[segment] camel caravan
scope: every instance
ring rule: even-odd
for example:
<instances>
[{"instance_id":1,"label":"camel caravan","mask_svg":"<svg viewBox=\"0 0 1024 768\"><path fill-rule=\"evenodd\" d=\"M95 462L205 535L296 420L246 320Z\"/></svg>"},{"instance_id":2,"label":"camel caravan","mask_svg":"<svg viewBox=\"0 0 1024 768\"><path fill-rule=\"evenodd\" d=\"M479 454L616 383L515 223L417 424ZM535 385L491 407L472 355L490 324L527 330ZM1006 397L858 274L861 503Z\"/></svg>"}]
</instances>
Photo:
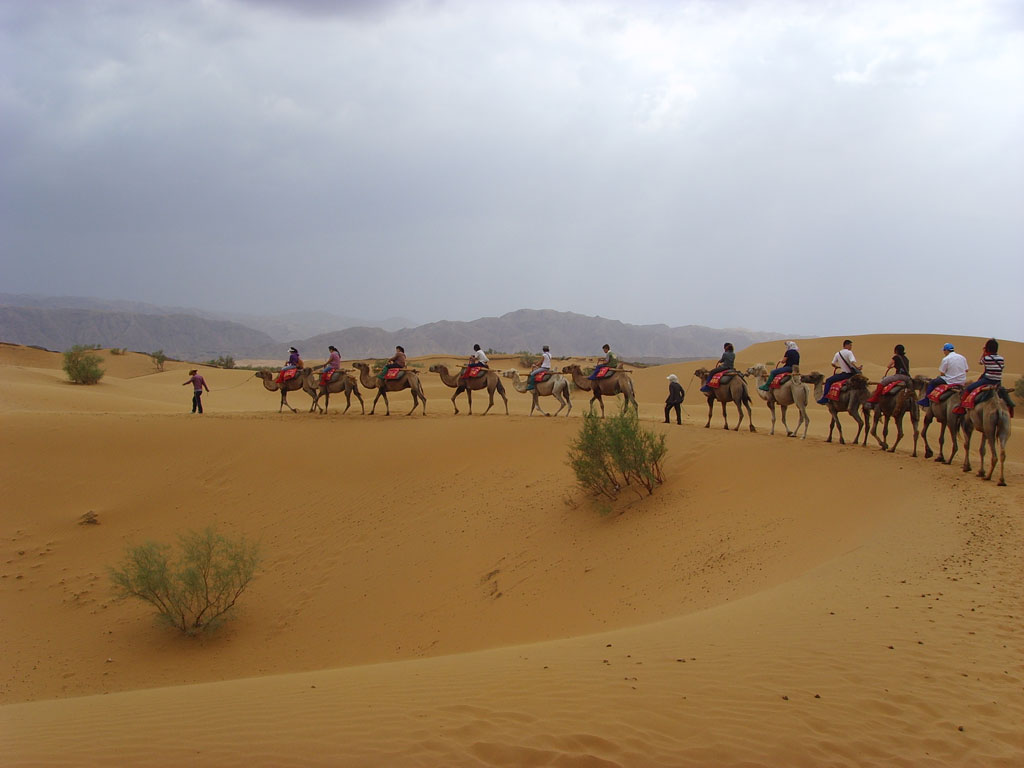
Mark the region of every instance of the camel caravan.
<instances>
[{"instance_id":1,"label":"camel caravan","mask_svg":"<svg viewBox=\"0 0 1024 768\"><path fill-rule=\"evenodd\" d=\"M833 375L800 372L800 352L795 342L787 341L785 353L774 368L759 364L742 371L736 369L733 345L727 343L715 367L694 370L708 405L707 429L711 426L716 402L721 404L724 429L730 429L727 404L736 404L736 432L747 418L749 431L756 433L747 378L771 413L770 436L775 434L777 406L781 411L781 420L787 436L806 439L810 421L809 407L812 400L826 407L830 418L827 442L837 433L840 445L846 443L841 416L851 417L857 427L852 444L866 446L871 436L883 451L894 452L905 436L905 419L912 430L912 458L917 456L919 439L924 441L925 459L935 455L928 440L928 428L934 420L940 425L936 461L951 464L963 437L965 457L962 471L972 471L969 453L973 432L979 432L980 469L977 475L991 480L999 463L999 485L1005 485L1003 465L1014 405L1000 381L1004 363L994 339L987 341L980 361L984 370L978 381L967 383L967 359L945 343L938 378L911 375L903 345L895 345L891 362L880 382L869 382L853 352L853 342L847 338L831 360ZM631 371L623 367L606 343L602 356L589 372L574 362L555 372L548 346L526 375L515 369L493 370L479 344L461 368L435 362L428 370L454 391L451 398L454 414L460 414L458 399L464 392L470 416L473 412L472 393L487 390L488 404L482 415L490 413L497 393L509 416L508 397L502 379L510 379L514 391L531 396L530 414L553 415L541 408L540 398L552 397L559 404L554 416L572 413L571 388L590 393L589 411L596 403L605 417L604 397L622 397L624 407L638 408ZM388 394L408 389L413 401L409 416L419 408L425 415L427 399L418 373L408 367L404 349L398 345L393 356L374 372L366 362L352 362L357 374L341 369L340 353L331 345L329 358L322 366L306 367L294 346L284 367L276 374L266 369L256 373L267 390L280 393L279 413L288 406L287 393L301 389L313 399L309 410L327 414L331 394L345 394L347 414L353 395L366 415L361 389L377 390L369 414L374 415L378 399L384 399L385 415L390 415ZM666 401L666 424L671 407L678 408L684 395L676 376L670 375L670 399ZM792 406L799 414L795 428L789 428L786 411ZM985 452L991 453L990 468L985 472ZM895 427L895 439L889 443L890 424ZM945 443L947 431L951 445L947 455Z\"/></svg>"}]
</instances>

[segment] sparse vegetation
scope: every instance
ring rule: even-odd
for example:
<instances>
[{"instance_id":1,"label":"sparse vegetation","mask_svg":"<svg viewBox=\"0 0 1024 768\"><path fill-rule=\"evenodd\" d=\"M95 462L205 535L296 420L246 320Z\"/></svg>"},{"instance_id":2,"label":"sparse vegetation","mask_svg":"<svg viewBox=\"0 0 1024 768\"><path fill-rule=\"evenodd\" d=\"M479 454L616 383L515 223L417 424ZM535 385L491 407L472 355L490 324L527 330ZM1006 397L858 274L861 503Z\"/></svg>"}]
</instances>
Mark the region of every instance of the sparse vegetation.
<instances>
[{"instance_id":1,"label":"sparse vegetation","mask_svg":"<svg viewBox=\"0 0 1024 768\"><path fill-rule=\"evenodd\" d=\"M121 565L110 569L110 577L119 598L135 597L155 606L159 619L186 634L193 635L214 629L243 593L253 577L260 558L258 546L243 539L232 540L218 533L212 527L201 531L191 531L181 535L179 560L173 565L168 560L170 545L151 542L129 548Z\"/></svg>"},{"instance_id":2,"label":"sparse vegetation","mask_svg":"<svg viewBox=\"0 0 1024 768\"><path fill-rule=\"evenodd\" d=\"M530 368L540 360L540 356L526 350L522 350L516 353L519 357L520 366L526 368Z\"/></svg>"},{"instance_id":3,"label":"sparse vegetation","mask_svg":"<svg viewBox=\"0 0 1024 768\"><path fill-rule=\"evenodd\" d=\"M208 361L205 364L210 366L227 369L234 369L236 366L234 358L229 355L224 355Z\"/></svg>"},{"instance_id":4,"label":"sparse vegetation","mask_svg":"<svg viewBox=\"0 0 1024 768\"><path fill-rule=\"evenodd\" d=\"M641 488L652 494L654 489L663 482L662 461L667 451L664 436L642 428L634 410L626 407L619 414L603 419L594 414L585 414L580 432L570 446L569 461L581 488L597 496L612 500L616 499L620 491L627 486L642 496Z\"/></svg>"},{"instance_id":5,"label":"sparse vegetation","mask_svg":"<svg viewBox=\"0 0 1024 768\"><path fill-rule=\"evenodd\" d=\"M96 348L92 346L75 345L63 353L63 362L62 366L70 381L77 384L84 384L89 385L98 383L104 374L104 370L99 366L103 358L91 352Z\"/></svg>"},{"instance_id":6,"label":"sparse vegetation","mask_svg":"<svg viewBox=\"0 0 1024 768\"><path fill-rule=\"evenodd\" d=\"M111 354L117 356L122 356L126 355L128 351L127 348L115 348L117 347L109 349Z\"/></svg>"},{"instance_id":7,"label":"sparse vegetation","mask_svg":"<svg viewBox=\"0 0 1024 768\"><path fill-rule=\"evenodd\" d=\"M150 356L157 371L164 371L164 365L168 358L161 348L151 353Z\"/></svg>"},{"instance_id":8,"label":"sparse vegetation","mask_svg":"<svg viewBox=\"0 0 1024 768\"><path fill-rule=\"evenodd\" d=\"M1017 379L1013 389L1014 394L1019 398L1024 398L1024 377L1022 377Z\"/></svg>"}]
</instances>

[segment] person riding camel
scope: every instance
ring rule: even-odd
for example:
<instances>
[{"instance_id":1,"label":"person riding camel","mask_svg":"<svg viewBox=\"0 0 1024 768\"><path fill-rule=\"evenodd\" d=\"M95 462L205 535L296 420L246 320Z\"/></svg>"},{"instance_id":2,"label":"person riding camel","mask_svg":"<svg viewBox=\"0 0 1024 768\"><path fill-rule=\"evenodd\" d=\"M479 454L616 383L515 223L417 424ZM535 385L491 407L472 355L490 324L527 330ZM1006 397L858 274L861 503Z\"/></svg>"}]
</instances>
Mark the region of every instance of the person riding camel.
<instances>
[{"instance_id":1,"label":"person riding camel","mask_svg":"<svg viewBox=\"0 0 1024 768\"><path fill-rule=\"evenodd\" d=\"M817 402L823 405L828 405L827 394L833 384L850 378L861 371L862 366L858 365L852 350L853 340L845 339L842 347L834 356L831 363L833 368L834 374L826 379L824 383L824 395Z\"/></svg>"},{"instance_id":2,"label":"person riding camel","mask_svg":"<svg viewBox=\"0 0 1024 768\"><path fill-rule=\"evenodd\" d=\"M606 369L614 369L618 367L618 360L612 351L609 344L604 344L601 349L605 352L604 357L599 360L589 378L591 380L595 380L601 377Z\"/></svg>"},{"instance_id":3,"label":"person riding camel","mask_svg":"<svg viewBox=\"0 0 1024 768\"><path fill-rule=\"evenodd\" d=\"M387 360L383 368L376 378L384 380L389 370L396 369L405 369L407 360L404 348L400 345L396 345L395 354Z\"/></svg>"},{"instance_id":4,"label":"person riding camel","mask_svg":"<svg viewBox=\"0 0 1024 768\"><path fill-rule=\"evenodd\" d=\"M704 384L700 389L701 392L708 393L712 391L707 382L717 373L735 369L735 354L733 344L728 342L724 344L722 355L716 364L716 367L710 371Z\"/></svg>"},{"instance_id":5,"label":"person riding camel","mask_svg":"<svg viewBox=\"0 0 1024 768\"><path fill-rule=\"evenodd\" d=\"M975 381L965 386L964 391L965 396L974 390L986 385L994 385L1000 397L1007 404L1012 418L1014 412L1015 404L1010 397L1008 392L1002 387L1002 375L1005 365L1005 360L998 352L999 345L997 339L991 338L984 343L982 356L979 361L983 369L981 376Z\"/></svg>"},{"instance_id":6,"label":"person riding camel","mask_svg":"<svg viewBox=\"0 0 1024 768\"><path fill-rule=\"evenodd\" d=\"M541 377L551 369L551 353L548 345L542 346L542 356L540 361L531 367L531 371L527 378L526 391L535 389L536 379Z\"/></svg>"},{"instance_id":7,"label":"person riding camel","mask_svg":"<svg viewBox=\"0 0 1024 768\"><path fill-rule=\"evenodd\" d=\"M287 370L298 369L304 367L302 359L298 351L295 347L289 347L289 358L281 370Z\"/></svg>"},{"instance_id":8,"label":"person riding camel","mask_svg":"<svg viewBox=\"0 0 1024 768\"><path fill-rule=\"evenodd\" d=\"M462 378L469 378L473 377L478 369L483 368L489 368L489 360L486 355L482 350L479 344L474 344L473 348L473 352L469 358L464 371Z\"/></svg>"},{"instance_id":9,"label":"person riding camel","mask_svg":"<svg viewBox=\"0 0 1024 768\"><path fill-rule=\"evenodd\" d=\"M942 348L944 356L939 366L939 376L928 382L924 397L917 402L921 407L928 407L930 403L928 395L937 387L942 384L955 385L962 385L966 383L966 377L969 369L967 359L962 355L956 352L953 343L946 342Z\"/></svg>"},{"instance_id":10,"label":"person riding camel","mask_svg":"<svg viewBox=\"0 0 1024 768\"><path fill-rule=\"evenodd\" d=\"M783 359L778 362L776 368L771 371L768 375L767 381L758 388L764 391L769 391L771 383L777 375L784 373L792 373L793 367L799 365L800 359L799 349L797 345L794 341L785 341L786 350Z\"/></svg>"},{"instance_id":11,"label":"person riding camel","mask_svg":"<svg viewBox=\"0 0 1024 768\"><path fill-rule=\"evenodd\" d=\"M341 369L341 357L337 348L333 345L329 345L329 357L322 367L322 381L327 382L333 377L334 373Z\"/></svg>"},{"instance_id":12,"label":"person riding camel","mask_svg":"<svg viewBox=\"0 0 1024 768\"><path fill-rule=\"evenodd\" d=\"M909 361L905 353L905 347L901 344L897 344L894 349L893 357L887 368L883 377L876 387L875 391L867 401L870 404L877 404L881 397L883 389L889 384L898 381L904 381L909 382L911 379L909 371ZM889 375L890 370L894 371L893 375Z\"/></svg>"}]
</instances>

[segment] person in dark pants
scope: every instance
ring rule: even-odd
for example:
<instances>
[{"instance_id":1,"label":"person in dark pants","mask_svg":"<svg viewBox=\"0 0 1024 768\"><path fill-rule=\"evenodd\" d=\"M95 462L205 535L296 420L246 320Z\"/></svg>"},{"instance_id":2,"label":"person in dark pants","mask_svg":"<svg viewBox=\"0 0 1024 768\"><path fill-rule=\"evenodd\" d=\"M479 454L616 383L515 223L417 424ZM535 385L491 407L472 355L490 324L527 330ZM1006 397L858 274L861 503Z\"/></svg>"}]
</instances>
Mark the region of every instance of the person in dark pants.
<instances>
[{"instance_id":1,"label":"person in dark pants","mask_svg":"<svg viewBox=\"0 0 1024 768\"><path fill-rule=\"evenodd\" d=\"M786 349L783 359L779 361L778 366L769 373L766 383L758 388L764 391L769 391L771 383L778 374L785 373L792 373L793 367L799 365L800 359L799 349L797 345L794 341L785 341Z\"/></svg>"},{"instance_id":2,"label":"person in dark pants","mask_svg":"<svg viewBox=\"0 0 1024 768\"><path fill-rule=\"evenodd\" d=\"M725 343L723 353L715 367L707 374L707 379L700 389L701 392L708 393L712 391L707 382L717 373L735 369L735 358L734 345L731 343Z\"/></svg>"},{"instance_id":3,"label":"person in dark pants","mask_svg":"<svg viewBox=\"0 0 1024 768\"><path fill-rule=\"evenodd\" d=\"M850 378L861 370L862 366L858 364L852 350L853 340L845 339L841 348L834 356L831 363L835 373L824 381L824 395L816 402L826 406L828 402L827 395L832 384Z\"/></svg>"},{"instance_id":4,"label":"person in dark pants","mask_svg":"<svg viewBox=\"0 0 1024 768\"><path fill-rule=\"evenodd\" d=\"M667 378L669 382L669 394L666 400L664 423L670 423L670 412L674 408L676 416L676 423L681 425L681 406L684 400L685 393L679 382L678 377L674 374L670 374Z\"/></svg>"},{"instance_id":5,"label":"person in dark pants","mask_svg":"<svg viewBox=\"0 0 1024 768\"><path fill-rule=\"evenodd\" d=\"M198 373L197 369L191 369L189 373L190 378L181 386L185 386L189 384L193 384L192 413L203 414L203 408L201 399L204 388L209 393L209 388L205 381L204 377Z\"/></svg>"}]
</instances>

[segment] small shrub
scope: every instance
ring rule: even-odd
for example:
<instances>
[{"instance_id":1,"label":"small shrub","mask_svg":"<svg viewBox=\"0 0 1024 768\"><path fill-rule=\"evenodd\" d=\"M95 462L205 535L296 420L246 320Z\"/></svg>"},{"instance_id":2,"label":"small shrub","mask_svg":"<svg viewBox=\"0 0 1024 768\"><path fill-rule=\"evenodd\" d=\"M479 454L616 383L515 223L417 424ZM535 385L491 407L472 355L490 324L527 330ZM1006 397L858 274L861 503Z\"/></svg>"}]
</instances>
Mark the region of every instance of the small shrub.
<instances>
[{"instance_id":1,"label":"small shrub","mask_svg":"<svg viewBox=\"0 0 1024 768\"><path fill-rule=\"evenodd\" d=\"M134 597L151 604L156 608L159 619L191 636L215 628L245 590L254 574L260 558L257 545L249 543L244 539L232 540L220 535L212 527L201 531L190 531L180 536L180 555L174 566L168 561L169 545L151 542L129 548L121 565L110 569L110 576L118 598Z\"/></svg>"},{"instance_id":2,"label":"small shrub","mask_svg":"<svg viewBox=\"0 0 1024 768\"><path fill-rule=\"evenodd\" d=\"M127 348L111 348L110 351L111 355L119 356L123 356L127 354Z\"/></svg>"},{"instance_id":3,"label":"small shrub","mask_svg":"<svg viewBox=\"0 0 1024 768\"><path fill-rule=\"evenodd\" d=\"M642 428L635 411L625 406L618 415L603 419L592 413L585 414L579 436L570 444L569 462L582 489L613 501L624 486L629 486L641 496L644 488L649 495L663 482L662 461L667 451L664 436Z\"/></svg>"},{"instance_id":4,"label":"small shrub","mask_svg":"<svg viewBox=\"0 0 1024 768\"><path fill-rule=\"evenodd\" d=\"M165 362L168 360L167 355L160 349L149 354L157 371L163 371Z\"/></svg>"},{"instance_id":5,"label":"small shrub","mask_svg":"<svg viewBox=\"0 0 1024 768\"><path fill-rule=\"evenodd\" d=\"M1024 377L1022 377L1017 379L1013 391L1015 395L1021 398L1024 398Z\"/></svg>"},{"instance_id":6,"label":"small shrub","mask_svg":"<svg viewBox=\"0 0 1024 768\"><path fill-rule=\"evenodd\" d=\"M235 361L233 357L229 355L225 355L208 361L205 364L215 367L227 369L231 369L235 368Z\"/></svg>"},{"instance_id":7,"label":"small shrub","mask_svg":"<svg viewBox=\"0 0 1024 768\"><path fill-rule=\"evenodd\" d=\"M63 369L71 382L79 384L95 384L104 376L104 370L99 366L103 358L92 353L93 347L76 345L63 353Z\"/></svg>"},{"instance_id":8,"label":"small shrub","mask_svg":"<svg viewBox=\"0 0 1024 768\"><path fill-rule=\"evenodd\" d=\"M522 350L516 353L519 357L520 366L526 368L530 368L540 360L540 356L525 350Z\"/></svg>"}]
</instances>

